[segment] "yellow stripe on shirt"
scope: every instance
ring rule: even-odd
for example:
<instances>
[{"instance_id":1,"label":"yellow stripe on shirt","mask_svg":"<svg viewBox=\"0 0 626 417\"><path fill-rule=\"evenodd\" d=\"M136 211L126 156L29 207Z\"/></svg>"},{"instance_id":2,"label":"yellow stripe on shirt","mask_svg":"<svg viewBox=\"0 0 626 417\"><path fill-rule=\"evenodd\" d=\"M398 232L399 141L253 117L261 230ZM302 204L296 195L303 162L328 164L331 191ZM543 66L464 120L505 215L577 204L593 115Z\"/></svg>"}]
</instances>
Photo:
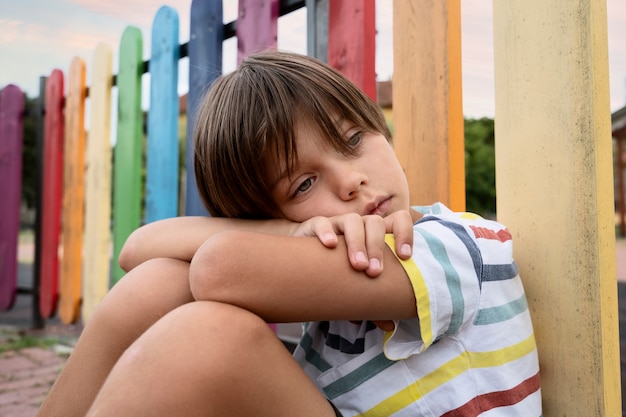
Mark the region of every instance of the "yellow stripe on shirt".
<instances>
[{"instance_id":1,"label":"yellow stripe on shirt","mask_svg":"<svg viewBox=\"0 0 626 417\"><path fill-rule=\"evenodd\" d=\"M423 351L433 343L433 335L431 309L429 295L423 275L415 263L412 258L405 260L400 259L396 254L395 249L395 238L391 233L385 236L385 241L401 264L406 272L412 285L416 301L416 305L420 327L421 334L424 345ZM386 332L385 337L385 344L393 334L392 332Z\"/></svg>"},{"instance_id":2,"label":"yellow stripe on shirt","mask_svg":"<svg viewBox=\"0 0 626 417\"><path fill-rule=\"evenodd\" d=\"M373 417L390 415L417 401L431 391L451 380L469 369L499 366L516 360L534 351L536 346L533 334L524 341L495 351L485 352L464 352L405 388L399 391L365 412L357 416L362 417Z\"/></svg>"}]
</instances>

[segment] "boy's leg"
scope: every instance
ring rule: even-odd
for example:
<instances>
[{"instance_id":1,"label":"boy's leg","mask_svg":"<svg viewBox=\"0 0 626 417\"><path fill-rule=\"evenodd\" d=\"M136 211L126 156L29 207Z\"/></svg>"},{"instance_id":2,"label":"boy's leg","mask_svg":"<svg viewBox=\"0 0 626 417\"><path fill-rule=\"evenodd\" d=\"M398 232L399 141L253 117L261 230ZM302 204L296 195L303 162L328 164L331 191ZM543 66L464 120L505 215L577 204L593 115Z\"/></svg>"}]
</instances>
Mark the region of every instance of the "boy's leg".
<instances>
[{"instance_id":1,"label":"boy's leg","mask_svg":"<svg viewBox=\"0 0 626 417\"><path fill-rule=\"evenodd\" d=\"M225 416L325 416L334 417L335 413L330 404L304 373L288 351L263 320L248 311L230 305L212 302L194 302L181 307L170 313L148 330L124 353L110 374L88 415L93 416Z\"/></svg>"},{"instance_id":2,"label":"boy's leg","mask_svg":"<svg viewBox=\"0 0 626 417\"><path fill-rule=\"evenodd\" d=\"M127 347L131 345L140 335L160 318L175 308L192 300L188 280L189 263L168 259L155 259L138 266L130 272L114 286L98 307L87 324L62 372L39 411L38 416L84 416L111 369Z\"/></svg>"}]
</instances>

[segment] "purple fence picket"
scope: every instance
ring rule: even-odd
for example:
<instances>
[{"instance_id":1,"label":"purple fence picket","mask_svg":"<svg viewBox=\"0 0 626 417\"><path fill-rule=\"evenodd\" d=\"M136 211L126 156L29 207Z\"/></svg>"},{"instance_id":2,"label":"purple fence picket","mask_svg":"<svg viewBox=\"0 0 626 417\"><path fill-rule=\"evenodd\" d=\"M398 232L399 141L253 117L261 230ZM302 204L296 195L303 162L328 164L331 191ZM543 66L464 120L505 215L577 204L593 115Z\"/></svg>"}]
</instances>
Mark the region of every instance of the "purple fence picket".
<instances>
[{"instance_id":1,"label":"purple fence picket","mask_svg":"<svg viewBox=\"0 0 626 417\"><path fill-rule=\"evenodd\" d=\"M239 64L244 57L252 53L268 49L275 49L277 46L277 27L280 5L278 0L239 0L239 11L236 29L237 38L238 60Z\"/></svg>"},{"instance_id":2,"label":"purple fence picket","mask_svg":"<svg viewBox=\"0 0 626 417\"><path fill-rule=\"evenodd\" d=\"M21 199L23 132L22 121L24 110L24 93L16 85L9 85L0 91L0 194L4 201L0 206L0 310L7 310L13 305L17 289L17 254L20 218L19 210Z\"/></svg>"}]
</instances>

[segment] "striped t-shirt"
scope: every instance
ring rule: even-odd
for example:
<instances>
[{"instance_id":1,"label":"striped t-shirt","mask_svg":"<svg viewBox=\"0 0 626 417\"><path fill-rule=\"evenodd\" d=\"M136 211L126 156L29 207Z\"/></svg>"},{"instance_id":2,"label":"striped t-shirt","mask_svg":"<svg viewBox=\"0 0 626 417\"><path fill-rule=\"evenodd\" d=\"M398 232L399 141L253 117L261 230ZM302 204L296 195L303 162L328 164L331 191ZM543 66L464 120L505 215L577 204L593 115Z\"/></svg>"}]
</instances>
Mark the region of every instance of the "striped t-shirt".
<instances>
[{"instance_id":1,"label":"striped t-shirt","mask_svg":"<svg viewBox=\"0 0 626 417\"><path fill-rule=\"evenodd\" d=\"M522 284L512 254L511 234L503 225L468 213L454 213L440 203L431 206L414 208L425 215L414 226L414 246L412 259L401 262L412 284L417 303L418 318L397 321L394 332L384 332L370 322L329 321L309 323L294 355L305 371L344 416L511 416L537 417L541 415L541 400L537 352L532 325ZM388 246L394 247L392 236L387 236Z\"/></svg>"}]
</instances>

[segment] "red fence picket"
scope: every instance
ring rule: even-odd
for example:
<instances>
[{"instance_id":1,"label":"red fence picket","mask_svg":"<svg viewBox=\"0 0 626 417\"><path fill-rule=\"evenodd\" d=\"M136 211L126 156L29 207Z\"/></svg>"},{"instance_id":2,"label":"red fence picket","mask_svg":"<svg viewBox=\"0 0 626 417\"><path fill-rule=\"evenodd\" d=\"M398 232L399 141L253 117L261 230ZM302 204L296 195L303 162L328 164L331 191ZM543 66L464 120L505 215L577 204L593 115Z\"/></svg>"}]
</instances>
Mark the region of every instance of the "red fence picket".
<instances>
[{"instance_id":1,"label":"red fence picket","mask_svg":"<svg viewBox=\"0 0 626 417\"><path fill-rule=\"evenodd\" d=\"M64 120L63 116L64 98L64 76L61 70L54 69L48 79L46 89L46 98L44 132L43 192L42 211L41 238L42 249L41 253L40 290L40 308L43 318L51 318L56 313L58 293L59 259L58 255L60 234L60 215L62 199Z\"/></svg>"}]
</instances>

